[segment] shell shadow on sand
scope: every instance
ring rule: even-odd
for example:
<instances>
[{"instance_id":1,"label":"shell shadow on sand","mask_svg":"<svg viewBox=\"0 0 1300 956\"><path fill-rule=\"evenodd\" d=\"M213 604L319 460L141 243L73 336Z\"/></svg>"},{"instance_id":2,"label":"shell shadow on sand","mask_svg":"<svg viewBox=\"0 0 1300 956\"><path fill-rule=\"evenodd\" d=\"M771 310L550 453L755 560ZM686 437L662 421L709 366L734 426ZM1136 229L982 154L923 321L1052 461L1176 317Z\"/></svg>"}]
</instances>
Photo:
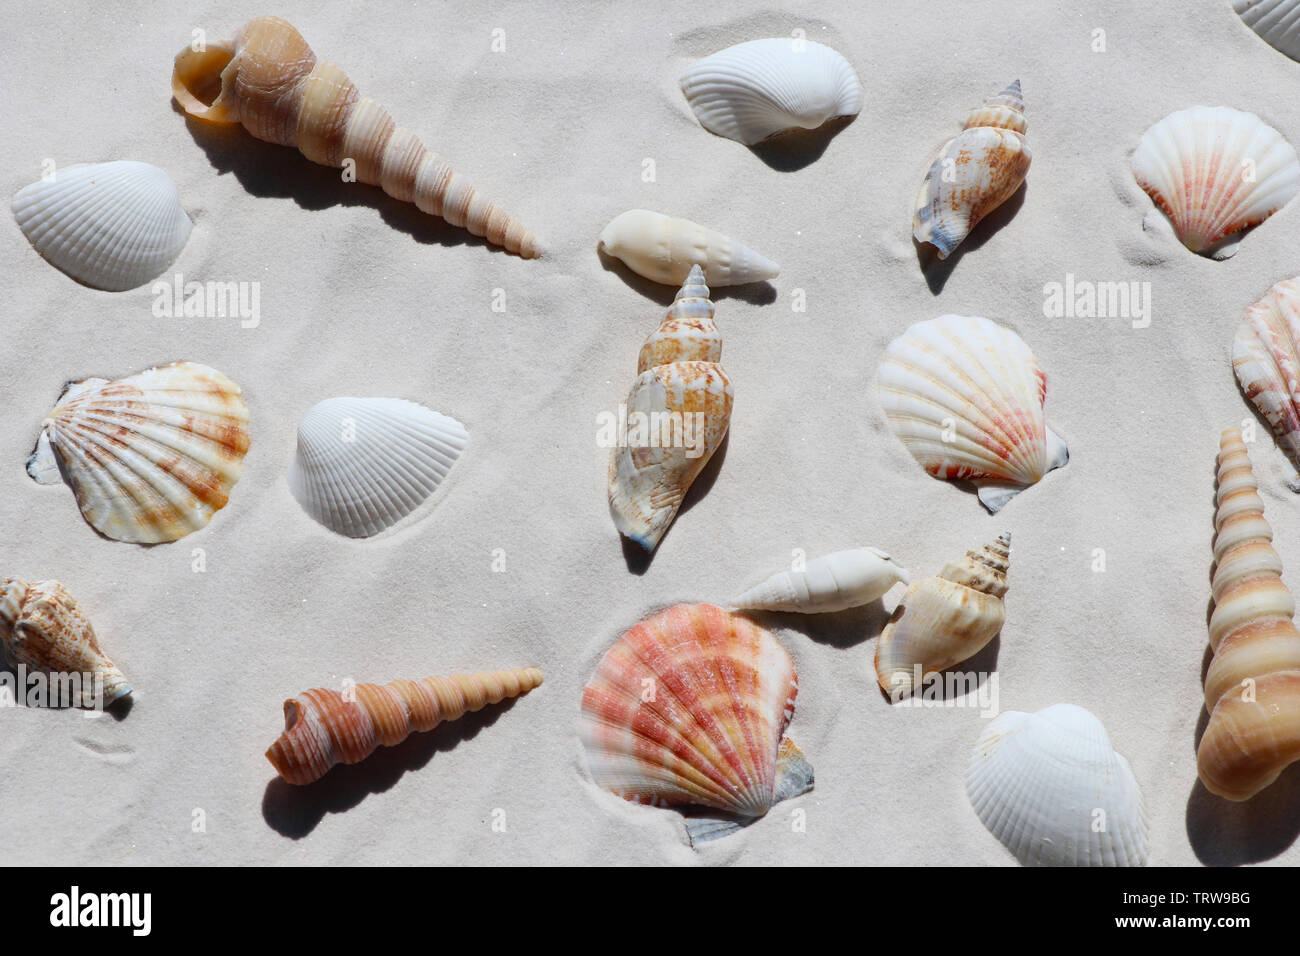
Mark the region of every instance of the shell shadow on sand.
<instances>
[{"instance_id":1,"label":"shell shadow on sand","mask_svg":"<svg viewBox=\"0 0 1300 956\"><path fill-rule=\"evenodd\" d=\"M261 141L251 136L242 126L212 124L190 117L173 101L172 110L183 118L192 137L218 174L232 174L250 196L260 198L289 198L305 210L318 211L338 206L365 206L375 209L388 226L408 235L421 244L445 246L474 245L510 256L506 251L436 216L424 213L412 203L402 202L386 194L379 186L344 181L340 170L312 162L295 149Z\"/></svg>"},{"instance_id":2,"label":"shell shadow on sand","mask_svg":"<svg viewBox=\"0 0 1300 956\"><path fill-rule=\"evenodd\" d=\"M295 840L308 836L328 813L344 813L360 804L367 796L388 791L408 772L423 769L438 753L447 752L473 738L511 708L519 698L512 698L439 726L426 733L415 733L395 747L381 747L359 764L336 766L317 782L303 786L290 785L276 775L266 786L262 805L263 816L268 826L283 836Z\"/></svg>"},{"instance_id":3,"label":"shell shadow on sand","mask_svg":"<svg viewBox=\"0 0 1300 956\"><path fill-rule=\"evenodd\" d=\"M759 159L772 169L779 172L796 172L819 160L835 137L856 119L856 114L830 119L815 129L793 129L748 147Z\"/></svg>"}]
</instances>

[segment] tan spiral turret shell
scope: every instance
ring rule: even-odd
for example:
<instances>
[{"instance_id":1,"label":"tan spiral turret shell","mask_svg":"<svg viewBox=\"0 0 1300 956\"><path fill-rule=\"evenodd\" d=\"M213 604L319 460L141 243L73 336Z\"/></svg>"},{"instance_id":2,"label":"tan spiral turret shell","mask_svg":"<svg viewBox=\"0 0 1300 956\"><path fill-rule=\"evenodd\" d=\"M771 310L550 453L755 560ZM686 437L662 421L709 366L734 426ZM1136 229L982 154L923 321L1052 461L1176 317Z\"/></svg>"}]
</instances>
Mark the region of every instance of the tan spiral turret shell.
<instances>
[{"instance_id":1,"label":"tan spiral turret shell","mask_svg":"<svg viewBox=\"0 0 1300 956\"><path fill-rule=\"evenodd\" d=\"M1210 719L1198 749L1198 772L1207 789L1220 796L1237 801L1248 799L1273 782L1287 766L1300 757L1300 634L1292 620L1296 602L1281 578L1282 563L1272 544L1272 530L1263 516L1263 505L1239 429L1222 432L1219 455L1212 591L1214 603L1208 634L1215 655L1205 677L1205 702Z\"/></svg>"},{"instance_id":2,"label":"tan spiral turret shell","mask_svg":"<svg viewBox=\"0 0 1300 956\"><path fill-rule=\"evenodd\" d=\"M307 784L319 779L338 763L355 764L370 756L379 746L394 746L415 732L424 732L488 705L524 694L543 683L542 672L535 668L425 678L417 681L398 680L385 684L357 684L346 694L331 689L313 689L284 702L285 730L265 754L283 779L291 784Z\"/></svg>"},{"instance_id":3,"label":"tan spiral turret shell","mask_svg":"<svg viewBox=\"0 0 1300 956\"><path fill-rule=\"evenodd\" d=\"M230 42L185 48L176 56L172 84L174 98L187 114L206 121L242 125L256 138L281 145L295 146L311 161L336 168L352 159L358 182L381 186L386 193L529 259L541 255L532 233L493 202L486 199L410 131L396 125L389 111L371 99L361 98L354 84L337 65L319 60L293 25L277 17L262 17L249 21Z\"/></svg>"}]
</instances>

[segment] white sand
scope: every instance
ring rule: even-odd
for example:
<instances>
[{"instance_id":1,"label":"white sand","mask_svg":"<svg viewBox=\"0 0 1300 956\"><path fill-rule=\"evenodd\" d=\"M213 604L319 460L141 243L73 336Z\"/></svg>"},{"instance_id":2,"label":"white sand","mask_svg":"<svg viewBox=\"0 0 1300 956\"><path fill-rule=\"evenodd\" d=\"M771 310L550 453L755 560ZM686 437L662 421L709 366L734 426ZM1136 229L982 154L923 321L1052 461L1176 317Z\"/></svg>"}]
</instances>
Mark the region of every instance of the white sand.
<instances>
[{"instance_id":1,"label":"white sand","mask_svg":"<svg viewBox=\"0 0 1300 956\"><path fill-rule=\"evenodd\" d=\"M1127 156L1152 121L1195 103L1248 108L1300 143L1299 68L1241 25L1227 1L806 3L722 15L691 4L387 4L388 15L286 0L279 8L316 49L536 231L553 255L535 263L503 254L282 148L187 123L168 101L171 60L199 25L220 39L264 5L82 3L70 21L32 3L13 9L2 39L5 194L39 177L41 164L129 158L160 164L176 179L196 229L174 268L188 279L260 282L261 326L243 330L236 319L154 319L148 287L116 295L83 288L38 259L10 218L0 241L9 333L0 356L0 573L63 580L92 612L105 646L138 689L125 720L17 708L0 712L0 801L9 833L3 862L215 862L1014 863L969 809L961 777L983 719L972 709L892 709L873 686L874 638L901 589L866 611L777 622L800 671L800 695L791 733L817 767L816 790L736 836L692 852L675 813L629 806L585 781L573 727L582 686L606 646L643 615L672 601L723 601L803 548L812 555L863 543L886 548L920 577L1007 527L1014 532L1007 624L994 654L1003 709L1076 702L1099 716L1143 785L1155 865L1300 860L1297 774L1244 807L1212 799L1197 785L1194 755L1206 637L1214 459L1220 429L1251 418L1226 359L1240 310L1295 271L1300 202L1284 209L1220 264L1141 227L1150 204L1129 177ZM627 561L606 510L595 416L624 398L640 344L672 294L603 267L594 245L604 222L638 205L692 218L735 236L784 266L772 294L721 291L717 316L737 397L730 442L711 489L677 520L651 563ZM183 357L210 364L242 384L254 418L253 446L229 505L200 534L149 550L100 539L81 519L68 488L33 485L22 464L65 379L128 373ZM927 477L885 427L871 387L880 350L911 323L947 312L988 316L1021 332L1049 373L1048 418L1069 441L1073 461L991 518L969 493ZM284 481L299 416L322 397L352 394L411 398L465 421L472 443L427 517L377 541L344 541L309 520ZM842 51L861 73L867 105L810 166L786 173L696 125L674 84L681 64L734 42L797 29ZM546 684L512 706L444 727L300 792L277 782L262 753L281 729L280 701L311 686L533 664L545 669ZM974 105L1018 75L1023 82L1034 162L1018 209L981 228L933 292L910 241L911 202L931 152ZM1153 322L1043 318L1043 286L1070 273L1081 279L1152 283ZM1300 584L1300 505L1283 484L1294 472L1266 434L1251 449L1290 584ZM807 832L791 832L793 808L806 809ZM1106 30L1107 53L1092 53L1093 29ZM493 28L504 29L506 52L490 53ZM792 312L793 290L806 290L807 313ZM493 289L504 289L508 312L491 311Z\"/></svg>"}]
</instances>

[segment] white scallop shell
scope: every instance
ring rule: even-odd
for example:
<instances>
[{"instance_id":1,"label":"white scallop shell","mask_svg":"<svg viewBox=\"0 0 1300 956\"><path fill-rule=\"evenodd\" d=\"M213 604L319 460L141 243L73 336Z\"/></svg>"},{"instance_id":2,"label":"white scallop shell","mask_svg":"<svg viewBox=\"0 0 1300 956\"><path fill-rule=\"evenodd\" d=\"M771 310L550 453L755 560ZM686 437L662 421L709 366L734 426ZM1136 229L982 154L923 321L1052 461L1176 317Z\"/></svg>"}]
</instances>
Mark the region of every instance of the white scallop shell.
<instances>
[{"instance_id":1,"label":"white scallop shell","mask_svg":"<svg viewBox=\"0 0 1300 956\"><path fill-rule=\"evenodd\" d=\"M1246 229L1258 225L1289 202L1300 190L1300 161L1292 145L1256 115L1226 107L1197 106L1170 114L1147 130L1132 157L1132 171L1139 184L1166 215L1180 241L1190 250L1218 260L1234 255Z\"/></svg>"},{"instance_id":2,"label":"white scallop shell","mask_svg":"<svg viewBox=\"0 0 1300 956\"><path fill-rule=\"evenodd\" d=\"M686 69L679 78L681 89L702 126L716 134L750 146L791 129L815 129L834 118L855 115L861 110L863 94L858 77L846 59L830 47L806 39L774 38L748 41L727 48L701 60Z\"/></svg>"},{"instance_id":3,"label":"white scallop shell","mask_svg":"<svg viewBox=\"0 0 1300 956\"><path fill-rule=\"evenodd\" d=\"M734 599L731 605L738 608L805 613L836 612L863 605L881 598L895 583L909 583L908 572L882 550L870 546L836 552L807 561L803 569L779 572Z\"/></svg>"},{"instance_id":4,"label":"white scallop shell","mask_svg":"<svg viewBox=\"0 0 1300 956\"><path fill-rule=\"evenodd\" d=\"M16 222L38 253L70 277L89 286L108 291L121 291L134 288L158 276L176 259L186 242L193 224L180 204L177 187L165 171L144 162L118 161L106 163L73 165L59 170L49 179L36 182L18 191L11 203Z\"/></svg>"},{"instance_id":5,"label":"white scallop shell","mask_svg":"<svg viewBox=\"0 0 1300 956\"><path fill-rule=\"evenodd\" d=\"M294 496L311 517L334 532L353 538L368 537L386 529L414 511L434 493L467 444L467 429L457 420L403 399L338 397L324 400L307 411L298 428L297 451L288 471L288 484Z\"/></svg>"},{"instance_id":6,"label":"white scallop shell","mask_svg":"<svg viewBox=\"0 0 1300 956\"><path fill-rule=\"evenodd\" d=\"M738 242L688 220L671 217L647 210L636 209L623 213L610 222L600 234L599 247L608 254L622 260L634 273L658 283L679 286L686 282L693 265L701 265L709 286L731 286L775 278L779 273L779 266Z\"/></svg>"},{"instance_id":7,"label":"white scallop shell","mask_svg":"<svg viewBox=\"0 0 1300 956\"><path fill-rule=\"evenodd\" d=\"M58 402L44 422L36 449L26 465L29 476L41 485L68 481L85 521L106 537L123 542L154 544L176 540L205 526L224 505L240 476L249 441L249 415L238 385L216 370L190 361L149 369L116 381L93 378L67 384Z\"/></svg>"},{"instance_id":8,"label":"white scallop shell","mask_svg":"<svg viewBox=\"0 0 1300 956\"><path fill-rule=\"evenodd\" d=\"M1296 467L1300 469L1300 276L1275 284L1263 298L1246 309L1234 339L1232 355L1233 368L1243 393L1270 425L1280 445ZM1293 491L1300 491L1300 478L1289 484Z\"/></svg>"},{"instance_id":9,"label":"white scallop shell","mask_svg":"<svg viewBox=\"0 0 1300 956\"><path fill-rule=\"evenodd\" d=\"M878 372L877 395L891 428L927 472L940 479L972 481L977 486L980 501L994 513L1011 498L1069 460L1066 445L1044 422L1043 411L1047 382L1031 350L1016 333L985 318L946 315L914 324L886 348Z\"/></svg>"},{"instance_id":10,"label":"white scallop shell","mask_svg":"<svg viewBox=\"0 0 1300 956\"><path fill-rule=\"evenodd\" d=\"M1264 40L1276 49L1294 60L1300 61L1300 0L1233 0L1234 9L1245 23Z\"/></svg>"},{"instance_id":11,"label":"white scallop shell","mask_svg":"<svg viewBox=\"0 0 1300 956\"><path fill-rule=\"evenodd\" d=\"M980 821L1026 866L1144 866L1149 852L1148 822L1141 792L1126 758L1114 751L1104 727L1089 711L1075 705L1057 704L1033 714L1011 711L1000 714L982 733L972 753L966 776L967 795Z\"/></svg>"}]
</instances>

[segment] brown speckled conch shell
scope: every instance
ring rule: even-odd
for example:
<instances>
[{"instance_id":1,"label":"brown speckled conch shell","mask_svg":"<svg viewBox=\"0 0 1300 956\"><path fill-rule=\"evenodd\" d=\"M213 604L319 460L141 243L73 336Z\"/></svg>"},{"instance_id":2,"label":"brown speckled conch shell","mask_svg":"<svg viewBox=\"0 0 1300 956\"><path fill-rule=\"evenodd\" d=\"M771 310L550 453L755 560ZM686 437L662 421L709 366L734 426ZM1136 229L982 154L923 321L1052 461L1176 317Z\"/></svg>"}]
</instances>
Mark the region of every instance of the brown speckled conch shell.
<instances>
[{"instance_id":1,"label":"brown speckled conch shell","mask_svg":"<svg viewBox=\"0 0 1300 956\"><path fill-rule=\"evenodd\" d=\"M394 746L415 732L423 732L486 706L527 693L542 683L543 675L537 668L425 678L417 681L399 680L384 684L357 684L348 695L329 689L313 689L284 702L285 730L265 754L282 778L290 784L304 785L322 778L335 764L356 764L382 746Z\"/></svg>"},{"instance_id":2,"label":"brown speckled conch shell","mask_svg":"<svg viewBox=\"0 0 1300 956\"><path fill-rule=\"evenodd\" d=\"M386 193L528 259L541 255L532 233L475 190L442 159L427 149L412 131L396 126L389 111L369 98L362 99L353 83L337 65L319 60L293 25L277 17L262 17L249 21L230 42L182 50L176 57L172 82L173 96L187 114L201 120L226 124L241 123L255 138L280 145L297 147L308 160L336 168L352 160L358 182L381 186Z\"/></svg>"},{"instance_id":3,"label":"brown speckled conch shell","mask_svg":"<svg viewBox=\"0 0 1300 956\"><path fill-rule=\"evenodd\" d=\"M72 595L57 581L29 582L13 578L0 581L0 643L10 666L23 665L31 671L58 677L82 675L80 683L68 687L79 688L75 700L55 701L55 684L51 684L50 702L66 706L94 707L98 704L106 706L131 693L132 689L121 672L101 650L91 622Z\"/></svg>"}]
</instances>

